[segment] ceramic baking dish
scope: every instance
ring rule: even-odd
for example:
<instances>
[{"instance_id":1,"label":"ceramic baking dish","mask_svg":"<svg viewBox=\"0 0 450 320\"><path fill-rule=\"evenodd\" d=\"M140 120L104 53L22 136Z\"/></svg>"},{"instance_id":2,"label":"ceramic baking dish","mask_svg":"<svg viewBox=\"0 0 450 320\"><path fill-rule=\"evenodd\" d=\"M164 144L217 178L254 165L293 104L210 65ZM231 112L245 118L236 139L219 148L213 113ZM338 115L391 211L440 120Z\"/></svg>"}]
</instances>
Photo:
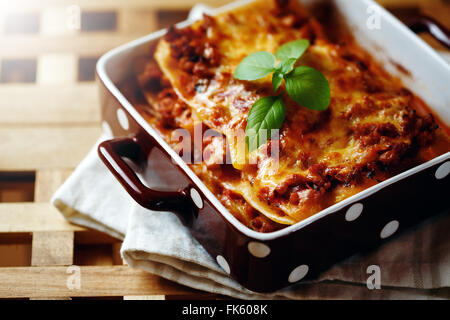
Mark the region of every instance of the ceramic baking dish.
<instances>
[{"instance_id":1,"label":"ceramic baking dish","mask_svg":"<svg viewBox=\"0 0 450 320\"><path fill-rule=\"evenodd\" d=\"M115 138L99 145L99 156L136 202L149 209L176 213L194 236L217 262L223 270L245 287L258 292L270 292L314 277L332 265L354 254L371 248L432 215L450 207L449 197L450 183L450 152L380 183L326 209L296 224L272 233L259 233L246 228L227 210L162 138L143 118L121 93L116 84L129 76L131 61L137 56L146 53L150 45L165 34L162 30L117 48L102 56L97 65L97 79L100 91L103 125ZM425 43L389 13L370 0L353 1L336 0L331 2L334 8L346 22L357 41L392 73L402 78L405 85L429 104L444 123L450 125L450 67ZM367 21L370 15L376 13L380 28L369 28ZM239 1L217 10L212 14L245 4L250 1ZM303 4L308 6L315 2L303 0ZM192 22L186 21L178 26L187 26Z\"/></svg>"}]
</instances>

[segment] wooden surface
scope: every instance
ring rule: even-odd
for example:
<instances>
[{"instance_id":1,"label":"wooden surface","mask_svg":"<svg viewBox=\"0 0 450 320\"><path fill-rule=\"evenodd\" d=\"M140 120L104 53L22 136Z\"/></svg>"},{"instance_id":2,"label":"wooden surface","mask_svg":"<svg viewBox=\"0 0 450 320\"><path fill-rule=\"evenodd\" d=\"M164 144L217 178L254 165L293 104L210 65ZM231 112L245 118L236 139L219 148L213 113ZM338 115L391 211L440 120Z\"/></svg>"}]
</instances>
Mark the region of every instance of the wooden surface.
<instances>
[{"instance_id":1,"label":"wooden surface","mask_svg":"<svg viewBox=\"0 0 450 320\"><path fill-rule=\"evenodd\" d=\"M74 297L114 297L118 299L217 298L216 296L196 291L124 265L119 254L121 242L94 231L68 223L49 203L51 196L86 154L100 134L100 112L96 88L93 79L93 67L97 58L110 49L185 18L190 7L198 1L191 0L88 0L16 0L3 2L0 12L0 261L0 298L67 299ZM379 0L397 15L420 11L430 14L449 26L450 11L444 0ZM81 30L67 28L67 22L77 20L76 12L81 12ZM82 287L76 288L68 282L77 272L81 273ZM200 2L216 6L229 2L225 0L204 0ZM423 37L437 49L444 49L427 35ZM73 264L80 269L72 269Z\"/></svg>"}]
</instances>

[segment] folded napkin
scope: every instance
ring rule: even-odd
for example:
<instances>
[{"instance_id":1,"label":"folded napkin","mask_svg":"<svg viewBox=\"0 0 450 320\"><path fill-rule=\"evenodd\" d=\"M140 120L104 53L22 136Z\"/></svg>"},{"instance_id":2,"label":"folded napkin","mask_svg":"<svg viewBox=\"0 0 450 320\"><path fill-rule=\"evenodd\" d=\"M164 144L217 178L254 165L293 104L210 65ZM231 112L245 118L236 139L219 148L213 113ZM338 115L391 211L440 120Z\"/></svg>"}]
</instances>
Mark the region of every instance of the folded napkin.
<instances>
[{"instance_id":1,"label":"folded napkin","mask_svg":"<svg viewBox=\"0 0 450 320\"><path fill-rule=\"evenodd\" d=\"M271 294L260 294L249 291L225 274L215 261L191 235L174 214L167 212L156 212L145 209L136 204L99 159L94 147L69 178L54 195L52 201L66 219L74 223L101 231L122 240L121 255L129 266L141 269L190 287L214 293L245 299L414 299L445 298L449 291L435 289L450 287L450 215L445 213L412 231L386 244L371 254L354 257L332 268L315 281L298 284ZM381 273L381 289L370 290L365 283L373 271L367 272L367 268L372 265L379 266ZM108 138L104 135L99 141Z\"/></svg>"}]
</instances>

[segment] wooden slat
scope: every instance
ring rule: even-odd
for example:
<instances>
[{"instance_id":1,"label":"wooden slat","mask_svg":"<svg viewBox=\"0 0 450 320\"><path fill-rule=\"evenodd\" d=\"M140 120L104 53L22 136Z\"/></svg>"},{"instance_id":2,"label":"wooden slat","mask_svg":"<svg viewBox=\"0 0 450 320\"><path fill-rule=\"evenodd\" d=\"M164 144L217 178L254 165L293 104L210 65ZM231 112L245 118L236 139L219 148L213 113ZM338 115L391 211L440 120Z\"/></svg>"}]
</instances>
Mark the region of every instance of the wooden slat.
<instances>
[{"instance_id":1,"label":"wooden slat","mask_svg":"<svg viewBox=\"0 0 450 320\"><path fill-rule=\"evenodd\" d=\"M157 26L157 22L156 11L152 9L127 7L118 9L118 19L117 30L111 30L116 34L137 34L135 33L144 34L156 30ZM43 9L42 14L40 33L42 35L50 36L67 35L65 36L76 35L82 31L70 29L67 23L69 17L67 7L50 7ZM100 13L103 9L97 9Z\"/></svg>"},{"instance_id":2,"label":"wooden slat","mask_svg":"<svg viewBox=\"0 0 450 320\"><path fill-rule=\"evenodd\" d=\"M54 266L73 265L74 240L74 233L71 231L54 231L50 232L33 232L31 266Z\"/></svg>"},{"instance_id":3,"label":"wooden slat","mask_svg":"<svg viewBox=\"0 0 450 320\"><path fill-rule=\"evenodd\" d=\"M10 298L31 297L75 297L82 296L86 297L136 295L173 295L192 294L198 292L153 275L141 270L136 270L126 266L80 266L81 284L81 289L71 289L67 288L67 281L70 275L67 271L67 267L54 267L0 268L0 297Z\"/></svg>"},{"instance_id":4,"label":"wooden slat","mask_svg":"<svg viewBox=\"0 0 450 320\"><path fill-rule=\"evenodd\" d=\"M0 37L0 47L3 49L1 53L3 58L14 57L30 57L50 53L70 53L78 55L99 56L116 47L136 39L147 34L149 32L143 32L138 29L132 34L128 33L124 34L108 32L82 33L76 35L60 36L24 35L4 36Z\"/></svg>"},{"instance_id":5,"label":"wooden slat","mask_svg":"<svg viewBox=\"0 0 450 320\"><path fill-rule=\"evenodd\" d=\"M124 296L123 299L126 300L165 300L165 295L152 295L148 296Z\"/></svg>"},{"instance_id":6,"label":"wooden slat","mask_svg":"<svg viewBox=\"0 0 450 320\"><path fill-rule=\"evenodd\" d=\"M74 233L70 231L60 231L56 232L33 232L32 245L31 266L54 266L71 265L73 264L74 244ZM50 296L37 296L35 297L31 297L30 300L49 300L58 299L58 297ZM70 300L70 297L64 297L62 299Z\"/></svg>"},{"instance_id":7,"label":"wooden slat","mask_svg":"<svg viewBox=\"0 0 450 320\"><path fill-rule=\"evenodd\" d=\"M31 266L65 266L72 265L74 260L74 231L43 231L32 233L32 241ZM71 172L71 170L41 170L36 172L35 187L35 202L48 202L52 195L67 177ZM53 296L37 296L30 299L49 300L59 298ZM68 296L64 299L70 299Z\"/></svg>"},{"instance_id":8,"label":"wooden slat","mask_svg":"<svg viewBox=\"0 0 450 320\"><path fill-rule=\"evenodd\" d=\"M32 297L28 300L73 300L69 297Z\"/></svg>"},{"instance_id":9,"label":"wooden slat","mask_svg":"<svg viewBox=\"0 0 450 320\"><path fill-rule=\"evenodd\" d=\"M36 83L39 85L54 85L75 84L77 76L77 59L76 55L72 54L44 54L39 57L37 67L37 78ZM50 70L53 72L48 72Z\"/></svg>"},{"instance_id":10,"label":"wooden slat","mask_svg":"<svg viewBox=\"0 0 450 320\"><path fill-rule=\"evenodd\" d=\"M68 231L82 231L86 230L85 228L71 224L66 220L63 217L58 210L48 203L0 203L0 233L27 232L31 232Z\"/></svg>"},{"instance_id":11,"label":"wooden slat","mask_svg":"<svg viewBox=\"0 0 450 320\"><path fill-rule=\"evenodd\" d=\"M36 172L35 187L34 202L44 202L48 203L54 193L62 184L69 176L74 170L68 169L56 170L50 169L48 170L40 170Z\"/></svg>"},{"instance_id":12,"label":"wooden slat","mask_svg":"<svg viewBox=\"0 0 450 320\"><path fill-rule=\"evenodd\" d=\"M133 34L138 30L144 34L150 33L158 29L158 23L156 13L154 10L130 9L123 9L119 11L118 18L118 31L122 33Z\"/></svg>"},{"instance_id":13,"label":"wooden slat","mask_svg":"<svg viewBox=\"0 0 450 320\"><path fill-rule=\"evenodd\" d=\"M53 168L74 168L83 159L99 137L101 133L100 126L95 125L87 126L49 127L45 126L22 127L18 126L4 126L0 127L0 148L2 151L2 157L0 157L0 167L4 170L27 170Z\"/></svg>"},{"instance_id":14,"label":"wooden slat","mask_svg":"<svg viewBox=\"0 0 450 320\"><path fill-rule=\"evenodd\" d=\"M100 108L97 93L97 89L94 83L85 84L52 86L39 86L33 85L5 84L0 85L0 97L8 97L0 100L0 126L6 124L55 124L100 123Z\"/></svg>"},{"instance_id":15,"label":"wooden slat","mask_svg":"<svg viewBox=\"0 0 450 320\"><path fill-rule=\"evenodd\" d=\"M67 26L68 16L68 11L66 7L40 7L42 8L40 24L40 35L67 35L74 34L78 31L74 30L70 30Z\"/></svg>"}]
</instances>

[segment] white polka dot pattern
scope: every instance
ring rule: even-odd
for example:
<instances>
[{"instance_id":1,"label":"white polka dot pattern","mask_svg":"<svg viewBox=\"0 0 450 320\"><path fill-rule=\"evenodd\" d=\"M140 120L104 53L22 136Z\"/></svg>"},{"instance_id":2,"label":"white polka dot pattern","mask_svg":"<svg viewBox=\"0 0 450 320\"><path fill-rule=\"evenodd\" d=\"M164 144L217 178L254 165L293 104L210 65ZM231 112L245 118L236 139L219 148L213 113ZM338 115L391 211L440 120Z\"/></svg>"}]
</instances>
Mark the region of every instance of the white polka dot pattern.
<instances>
[{"instance_id":1,"label":"white polka dot pattern","mask_svg":"<svg viewBox=\"0 0 450 320\"><path fill-rule=\"evenodd\" d=\"M228 274L230 274L230 267L228 263L223 256L219 255L216 258L216 260L220 267Z\"/></svg>"},{"instance_id":2,"label":"white polka dot pattern","mask_svg":"<svg viewBox=\"0 0 450 320\"><path fill-rule=\"evenodd\" d=\"M203 207L203 201L200 194L199 193L196 189L192 188L191 187L190 194L190 195L192 199L196 206L200 209Z\"/></svg>"},{"instance_id":3,"label":"white polka dot pattern","mask_svg":"<svg viewBox=\"0 0 450 320\"><path fill-rule=\"evenodd\" d=\"M380 233L380 237L383 239L387 238L391 236L397 231L399 226L399 222L397 220L393 220L385 225L383 229L382 229Z\"/></svg>"},{"instance_id":4,"label":"white polka dot pattern","mask_svg":"<svg viewBox=\"0 0 450 320\"><path fill-rule=\"evenodd\" d=\"M258 258L263 258L267 257L270 253L271 251L270 247L265 244L258 242L253 241L248 243L248 249L250 253L254 256Z\"/></svg>"},{"instance_id":5,"label":"white polka dot pattern","mask_svg":"<svg viewBox=\"0 0 450 320\"><path fill-rule=\"evenodd\" d=\"M128 130L129 128L129 123L128 118L126 114L123 109L119 108L118 110L117 108L117 115L116 113L117 119L118 121L121 126L124 130Z\"/></svg>"},{"instance_id":6,"label":"white polka dot pattern","mask_svg":"<svg viewBox=\"0 0 450 320\"><path fill-rule=\"evenodd\" d=\"M345 218L348 222L356 220L361 214L363 210L363 204L361 203L355 203L357 204L353 204L347 211L345 217Z\"/></svg>"},{"instance_id":7,"label":"white polka dot pattern","mask_svg":"<svg viewBox=\"0 0 450 320\"><path fill-rule=\"evenodd\" d=\"M435 175L436 179L442 179L446 177L450 172L450 161L448 161L439 166L440 167L436 170Z\"/></svg>"},{"instance_id":8,"label":"white polka dot pattern","mask_svg":"<svg viewBox=\"0 0 450 320\"><path fill-rule=\"evenodd\" d=\"M308 272L309 271L309 267L306 265L304 264L297 267L293 270L292 271L289 276L288 279L289 282L292 283L296 282L304 278Z\"/></svg>"}]
</instances>

